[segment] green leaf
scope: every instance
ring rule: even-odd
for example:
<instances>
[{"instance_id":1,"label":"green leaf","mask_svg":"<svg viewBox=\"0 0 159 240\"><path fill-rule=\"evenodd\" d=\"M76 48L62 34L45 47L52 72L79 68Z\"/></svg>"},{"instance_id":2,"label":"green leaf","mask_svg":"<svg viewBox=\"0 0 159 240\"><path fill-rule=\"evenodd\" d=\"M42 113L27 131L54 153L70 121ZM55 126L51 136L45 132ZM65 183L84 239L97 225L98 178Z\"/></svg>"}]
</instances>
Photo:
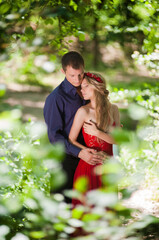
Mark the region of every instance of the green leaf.
<instances>
[{"instance_id":1,"label":"green leaf","mask_svg":"<svg viewBox=\"0 0 159 240\"><path fill-rule=\"evenodd\" d=\"M47 18L45 21L45 23L46 25L51 24L53 24L53 19L51 18Z\"/></svg>"},{"instance_id":2,"label":"green leaf","mask_svg":"<svg viewBox=\"0 0 159 240\"><path fill-rule=\"evenodd\" d=\"M77 11L78 5L72 0L70 0L70 4L69 5L73 7L74 11Z\"/></svg>"},{"instance_id":3,"label":"green leaf","mask_svg":"<svg viewBox=\"0 0 159 240\"><path fill-rule=\"evenodd\" d=\"M88 203L91 205L94 205L102 207L113 207L117 204L118 198L116 193L114 192L110 193L106 193L99 190L91 190L93 191L89 191L87 194Z\"/></svg>"},{"instance_id":4,"label":"green leaf","mask_svg":"<svg viewBox=\"0 0 159 240\"><path fill-rule=\"evenodd\" d=\"M30 232L30 236L33 238L37 239L46 237L46 234L44 232L40 231L32 231L34 232Z\"/></svg>"},{"instance_id":5,"label":"green leaf","mask_svg":"<svg viewBox=\"0 0 159 240\"><path fill-rule=\"evenodd\" d=\"M82 193L86 192L88 188L88 179L85 177L81 177L77 179L74 186L76 190L77 190Z\"/></svg>"},{"instance_id":6,"label":"green leaf","mask_svg":"<svg viewBox=\"0 0 159 240\"><path fill-rule=\"evenodd\" d=\"M98 220L101 216L101 215L93 213L87 213L89 214L85 214L82 219L82 221L86 222Z\"/></svg>"},{"instance_id":7,"label":"green leaf","mask_svg":"<svg viewBox=\"0 0 159 240\"><path fill-rule=\"evenodd\" d=\"M5 225L1 225L0 228L0 237L2 237L3 240L4 238L3 237L9 233L10 231L9 227Z\"/></svg>"},{"instance_id":8,"label":"green leaf","mask_svg":"<svg viewBox=\"0 0 159 240\"><path fill-rule=\"evenodd\" d=\"M121 129L115 129L112 133L112 135L115 140L118 144L129 142L130 142L131 138L131 133L128 131Z\"/></svg>"},{"instance_id":9,"label":"green leaf","mask_svg":"<svg viewBox=\"0 0 159 240\"><path fill-rule=\"evenodd\" d=\"M78 219L80 219L82 216L84 212L84 210L83 206L81 206L74 208L72 211L72 217Z\"/></svg>"},{"instance_id":10,"label":"green leaf","mask_svg":"<svg viewBox=\"0 0 159 240\"><path fill-rule=\"evenodd\" d=\"M83 193L82 195L79 191L72 189L74 190L66 190L64 191L64 195L73 199L77 199L81 201L82 201L83 197Z\"/></svg>"},{"instance_id":11,"label":"green leaf","mask_svg":"<svg viewBox=\"0 0 159 240\"><path fill-rule=\"evenodd\" d=\"M8 14L6 17L7 20L14 20L19 18L20 17L19 14L15 13L11 14Z\"/></svg>"},{"instance_id":12,"label":"green leaf","mask_svg":"<svg viewBox=\"0 0 159 240\"><path fill-rule=\"evenodd\" d=\"M54 225L54 229L57 231L64 231L64 230L66 226L66 224L62 223L57 223L55 224Z\"/></svg>"},{"instance_id":13,"label":"green leaf","mask_svg":"<svg viewBox=\"0 0 159 240\"><path fill-rule=\"evenodd\" d=\"M37 223L41 221L41 218L36 214L29 212L31 213L26 213L25 215L28 220L32 222Z\"/></svg>"},{"instance_id":14,"label":"green leaf","mask_svg":"<svg viewBox=\"0 0 159 240\"><path fill-rule=\"evenodd\" d=\"M77 35L80 41L85 41L85 33L81 31L78 31Z\"/></svg>"},{"instance_id":15,"label":"green leaf","mask_svg":"<svg viewBox=\"0 0 159 240\"><path fill-rule=\"evenodd\" d=\"M4 4L0 5L0 14L6 14L4 13L8 12L8 10L9 10L11 6L7 3L2 3Z\"/></svg>"},{"instance_id":16,"label":"green leaf","mask_svg":"<svg viewBox=\"0 0 159 240\"><path fill-rule=\"evenodd\" d=\"M17 233L13 238L10 239L13 240L20 240L18 239L25 240L30 240L27 236L21 233Z\"/></svg>"},{"instance_id":17,"label":"green leaf","mask_svg":"<svg viewBox=\"0 0 159 240\"><path fill-rule=\"evenodd\" d=\"M73 227L82 227L83 226L83 222L81 220L75 219L71 218L73 219L69 219L68 222L68 224L72 226Z\"/></svg>"},{"instance_id":18,"label":"green leaf","mask_svg":"<svg viewBox=\"0 0 159 240\"><path fill-rule=\"evenodd\" d=\"M32 38L34 36L35 32L32 28L33 27L26 27L25 32L25 33L27 37L31 37Z\"/></svg>"}]
</instances>

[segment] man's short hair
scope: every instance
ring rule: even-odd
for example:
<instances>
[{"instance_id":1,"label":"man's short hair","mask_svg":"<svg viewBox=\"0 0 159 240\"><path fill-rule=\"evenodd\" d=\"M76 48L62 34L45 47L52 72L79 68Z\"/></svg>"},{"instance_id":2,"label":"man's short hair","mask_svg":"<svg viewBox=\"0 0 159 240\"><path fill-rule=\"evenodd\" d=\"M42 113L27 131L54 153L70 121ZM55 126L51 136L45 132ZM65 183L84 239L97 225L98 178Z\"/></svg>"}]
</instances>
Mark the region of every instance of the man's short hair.
<instances>
[{"instance_id":1,"label":"man's short hair","mask_svg":"<svg viewBox=\"0 0 159 240\"><path fill-rule=\"evenodd\" d=\"M68 65L69 66L70 66L75 69L79 69L81 66L84 67L84 61L83 57L77 52L75 51L71 51L67 53L62 57L62 67L65 72Z\"/></svg>"}]
</instances>

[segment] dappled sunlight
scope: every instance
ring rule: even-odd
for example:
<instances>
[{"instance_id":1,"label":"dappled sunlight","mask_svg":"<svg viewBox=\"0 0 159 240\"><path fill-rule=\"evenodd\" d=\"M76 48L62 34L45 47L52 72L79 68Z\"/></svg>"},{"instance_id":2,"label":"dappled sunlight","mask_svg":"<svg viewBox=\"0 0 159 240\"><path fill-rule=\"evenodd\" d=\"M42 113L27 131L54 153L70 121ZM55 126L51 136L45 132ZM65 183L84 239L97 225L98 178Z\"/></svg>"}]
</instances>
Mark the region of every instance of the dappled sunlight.
<instances>
[{"instance_id":1,"label":"dappled sunlight","mask_svg":"<svg viewBox=\"0 0 159 240\"><path fill-rule=\"evenodd\" d=\"M8 84L6 85L7 91L6 97L2 99L4 104L8 104L11 108L20 108L22 112L22 119L25 121L31 120L34 121L39 121L37 120L43 121L43 108L45 100L48 94L49 93L43 90L43 89L39 87L26 85L22 85L14 83L10 84Z\"/></svg>"},{"instance_id":2,"label":"dappled sunlight","mask_svg":"<svg viewBox=\"0 0 159 240\"><path fill-rule=\"evenodd\" d=\"M145 188L143 189L138 190L134 192L133 192L132 196L127 200L124 200L123 203L126 207L140 210L142 214L151 214L155 216L159 217L159 203L154 200L152 200L154 197L154 188Z\"/></svg>"},{"instance_id":3,"label":"dappled sunlight","mask_svg":"<svg viewBox=\"0 0 159 240\"><path fill-rule=\"evenodd\" d=\"M44 102L40 102L39 100L39 102L35 102L30 100L21 99L20 101L20 99L8 98L9 99L5 100L5 102L10 104L12 106L17 105L19 104L24 106L24 107L43 108L44 104Z\"/></svg>"},{"instance_id":4,"label":"dappled sunlight","mask_svg":"<svg viewBox=\"0 0 159 240\"><path fill-rule=\"evenodd\" d=\"M16 1L0 1L0 29L1 33L0 46L0 152L0 240L60 239L123 240L129 239L134 240L158 240L159 232L158 228L159 220L159 85L158 77L159 73L158 12L159 7L158 0L114 1L110 0L52 1ZM96 166L94 173L102 177L102 184L100 188L88 192L88 182L85 176L75 183L76 190L72 190L56 193L67 182L67 175L62 171L65 148L63 142L50 143L48 137L47 130L55 128L54 124L51 120L51 127L47 128L43 115L44 104L47 97L63 80L65 76L61 70L61 58L68 51L78 51L84 59L86 71L98 72L105 78L109 92L110 102L118 106L121 120L121 128L116 128L105 134L110 134L114 139L116 143L113 147L113 156L100 165ZM75 207L65 202L65 196L79 200L82 204ZM66 137L62 126L57 133L63 134L60 140ZM58 118L50 101L49 116L50 109L54 110L52 116ZM64 122L62 109L59 114ZM68 169L72 167L68 161ZM66 116L70 109L66 109ZM67 73L67 68L63 71Z\"/></svg>"}]
</instances>

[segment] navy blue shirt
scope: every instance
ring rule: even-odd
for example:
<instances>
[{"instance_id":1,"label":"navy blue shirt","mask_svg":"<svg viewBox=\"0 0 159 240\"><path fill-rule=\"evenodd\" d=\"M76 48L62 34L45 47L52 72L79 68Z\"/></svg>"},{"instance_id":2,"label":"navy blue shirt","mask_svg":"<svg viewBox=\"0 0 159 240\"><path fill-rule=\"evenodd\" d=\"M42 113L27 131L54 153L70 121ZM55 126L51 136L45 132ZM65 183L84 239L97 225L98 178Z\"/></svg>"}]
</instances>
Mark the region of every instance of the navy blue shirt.
<instances>
[{"instance_id":1,"label":"navy blue shirt","mask_svg":"<svg viewBox=\"0 0 159 240\"><path fill-rule=\"evenodd\" d=\"M59 142L60 142L64 143L65 147L66 153L74 156L77 157L81 149L80 148L75 146L68 141L68 137L73 121L76 112L81 106L85 104L85 101L81 99L81 98L76 91L76 88L65 78L63 82L57 87L53 90L51 94L46 98L46 100L44 108L44 116L46 124L47 124L49 141L52 143ZM81 144L85 144L84 143L81 131L78 138L78 143L79 141Z\"/></svg>"}]
</instances>

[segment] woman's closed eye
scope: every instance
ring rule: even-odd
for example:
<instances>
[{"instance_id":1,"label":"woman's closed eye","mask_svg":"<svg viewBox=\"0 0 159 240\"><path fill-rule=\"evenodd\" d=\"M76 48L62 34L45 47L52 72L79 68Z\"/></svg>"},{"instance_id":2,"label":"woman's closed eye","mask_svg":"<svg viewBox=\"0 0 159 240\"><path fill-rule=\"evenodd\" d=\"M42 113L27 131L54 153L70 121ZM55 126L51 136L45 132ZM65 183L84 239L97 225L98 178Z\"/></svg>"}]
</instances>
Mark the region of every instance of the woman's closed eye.
<instances>
[{"instance_id":1,"label":"woman's closed eye","mask_svg":"<svg viewBox=\"0 0 159 240\"><path fill-rule=\"evenodd\" d=\"M88 85L84 85L86 86L82 86L81 89L82 90L88 87Z\"/></svg>"}]
</instances>

